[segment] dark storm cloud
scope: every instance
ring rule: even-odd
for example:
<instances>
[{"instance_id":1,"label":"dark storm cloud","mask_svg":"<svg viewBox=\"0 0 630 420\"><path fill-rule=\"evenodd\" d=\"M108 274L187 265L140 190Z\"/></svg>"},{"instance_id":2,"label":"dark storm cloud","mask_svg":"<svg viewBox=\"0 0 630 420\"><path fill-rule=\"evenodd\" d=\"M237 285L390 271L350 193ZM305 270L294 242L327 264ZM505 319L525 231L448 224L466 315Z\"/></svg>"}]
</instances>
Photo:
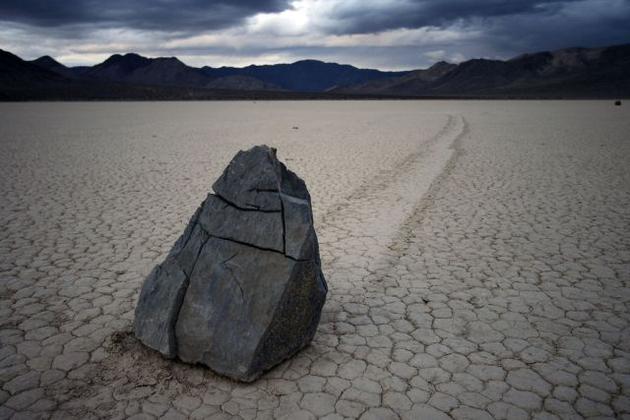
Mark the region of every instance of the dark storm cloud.
<instances>
[{"instance_id":1,"label":"dark storm cloud","mask_svg":"<svg viewBox=\"0 0 630 420\"><path fill-rule=\"evenodd\" d=\"M536 1L528 0L393 0L389 2L383 2L374 7L367 7L361 2L341 2L333 8L332 14L337 24L336 28L329 28L336 33L368 33L401 28L415 28L427 26L444 26L456 21L463 21L479 18L494 18L513 15L528 15L533 16L553 14L561 9L563 5L580 0L540 0Z\"/></svg>"},{"instance_id":2,"label":"dark storm cloud","mask_svg":"<svg viewBox=\"0 0 630 420\"><path fill-rule=\"evenodd\" d=\"M64 0L60 1L40 0L1 0L0 5L0 20L44 27L57 27L90 24L101 27L114 27L138 29L150 29L179 31L208 30L226 27L238 22L243 18L261 12L273 12L286 9L288 0L120 0Z\"/></svg>"},{"instance_id":3,"label":"dark storm cloud","mask_svg":"<svg viewBox=\"0 0 630 420\"><path fill-rule=\"evenodd\" d=\"M66 59L75 64L93 64L108 54L135 51L149 56L172 55L183 57L197 65L237 63L241 64L283 62L308 58L337 61L364 66L394 69L426 67L436 60L459 61L476 57L509 58L523 53L577 46L592 47L630 42L630 0L260 0L61 0L0 0L0 47L29 58L47 54Z\"/></svg>"},{"instance_id":4,"label":"dark storm cloud","mask_svg":"<svg viewBox=\"0 0 630 420\"><path fill-rule=\"evenodd\" d=\"M522 15L514 15L485 22L483 27L484 35L483 44L492 47L503 56L511 56L517 54L542 50L551 50L569 47L591 47L630 43L630 2L620 1L609 9L599 9L589 2L582 2L574 4L558 12L538 16Z\"/></svg>"},{"instance_id":5,"label":"dark storm cloud","mask_svg":"<svg viewBox=\"0 0 630 420\"><path fill-rule=\"evenodd\" d=\"M237 23L243 18L259 12L274 12L289 8L290 0L76 0L66 0L58 2L47 0L1 0L0 5L0 20L24 23L35 26L52 27L81 24L139 29L159 29L181 31L222 28ZM415 28L425 26L440 26L459 19L493 17L520 14L548 14L563 4L572 1L542 0L395 0L374 2L366 1L345 0L337 2L328 12L335 24L327 29L332 33L340 34L353 33L368 33L397 28Z\"/></svg>"}]
</instances>

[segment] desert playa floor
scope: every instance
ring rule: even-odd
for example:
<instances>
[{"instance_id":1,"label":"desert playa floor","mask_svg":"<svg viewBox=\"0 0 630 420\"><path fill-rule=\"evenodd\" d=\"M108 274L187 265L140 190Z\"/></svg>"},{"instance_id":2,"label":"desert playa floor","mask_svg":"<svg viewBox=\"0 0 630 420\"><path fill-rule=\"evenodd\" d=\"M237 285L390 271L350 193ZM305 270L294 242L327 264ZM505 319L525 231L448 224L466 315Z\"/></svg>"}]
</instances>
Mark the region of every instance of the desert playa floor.
<instances>
[{"instance_id":1,"label":"desert playa floor","mask_svg":"<svg viewBox=\"0 0 630 420\"><path fill-rule=\"evenodd\" d=\"M630 418L630 107L604 102L371 101L357 102L66 103L0 104L0 418L151 418L424 419ZM154 264L161 261L234 152L262 142L277 147L279 157L306 180L312 195L324 269L330 290L320 325L312 345L252 384L239 384L217 376L206 369L166 360L140 345L130 332L135 304L142 281Z\"/></svg>"}]
</instances>

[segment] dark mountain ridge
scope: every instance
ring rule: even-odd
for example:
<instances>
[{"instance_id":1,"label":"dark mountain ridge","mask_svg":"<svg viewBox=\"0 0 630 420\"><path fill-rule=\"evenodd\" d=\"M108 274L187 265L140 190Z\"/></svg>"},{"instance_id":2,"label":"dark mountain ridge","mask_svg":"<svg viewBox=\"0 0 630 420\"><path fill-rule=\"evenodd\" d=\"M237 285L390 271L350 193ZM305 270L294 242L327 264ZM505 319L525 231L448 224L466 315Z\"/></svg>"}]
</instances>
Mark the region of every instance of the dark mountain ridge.
<instances>
[{"instance_id":1,"label":"dark mountain ridge","mask_svg":"<svg viewBox=\"0 0 630 420\"><path fill-rule=\"evenodd\" d=\"M437 80L457 67L457 65L448 63L441 61L426 69L411 71L404 75L399 77L395 77L378 80L371 80L364 83L342 87L333 91L341 91L345 93L361 93L368 90L370 93L386 95L390 94L397 95L404 95L408 92L417 90L422 88Z\"/></svg>"},{"instance_id":2,"label":"dark mountain ridge","mask_svg":"<svg viewBox=\"0 0 630 420\"><path fill-rule=\"evenodd\" d=\"M53 100L178 100L186 99L205 100L238 99L277 99L300 98L300 94L267 92L261 91L243 91L220 89L189 88L166 86L152 86L144 84L137 85L110 81L104 81L61 75L68 70L76 70L77 68L67 68L48 56L29 62L22 59L11 53L0 50L0 101Z\"/></svg>"},{"instance_id":3,"label":"dark mountain ridge","mask_svg":"<svg viewBox=\"0 0 630 420\"><path fill-rule=\"evenodd\" d=\"M56 72L25 61L13 54L4 50L0 50L0 87L4 88L13 87L18 88L28 86L36 87L50 85L66 83L67 78Z\"/></svg>"},{"instance_id":4,"label":"dark mountain ridge","mask_svg":"<svg viewBox=\"0 0 630 420\"><path fill-rule=\"evenodd\" d=\"M76 78L80 77L87 71L92 67L84 66L68 67L60 63L53 58L46 55L33 60L29 62L36 65L39 67L52 71L61 75L68 78Z\"/></svg>"},{"instance_id":5,"label":"dark mountain ridge","mask_svg":"<svg viewBox=\"0 0 630 420\"><path fill-rule=\"evenodd\" d=\"M380 80L404 75L409 72L387 72L371 69L360 69L353 66L334 63L330 63L314 60L303 60L288 64L262 65L251 65L243 68L227 67L214 68L206 66L201 69L210 78L239 75L253 77L270 84L275 85L287 90L315 92L320 91L327 91L342 86L374 80Z\"/></svg>"},{"instance_id":6,"label":"dark mountain ridge","mask_svg":"<svg viewBox=\"0 0 630 420\"><path fill-rule=\"evenodd\" d=\"M304 60L289 64L265 65L261 66L253 65L241 68L231 67L214 68L207 66L200 68L188 66L175 57L146 58L135 53L129 53L122 55L116 53L101 63L78 72L59 63L50 57L45 56L31 62L65 76L78 78L134 84L144 84L160 86L174 86L203 88L220 86L226 89L237 89L286 90L306 92L322 92L341 86L372 80L401 76L407 72L383 72L371 69L360 69L353 66L334 63L326 63L315 60Z\"/></svg>"},{"instance_id":7,"label":"dark mountain ridge","mask_svg":"<svg viewBox=\"0 0 630 420\"><path fill-rule=\"evenodd\" d=\"M359 85L349 86L334 90L339 93L450 97L457 96L492 97L510 96L529 97L617 97L630 97L630 44L598 48L571 48L548 52L525 54L506 61L483 59L472 59L457 65L439 63L429 69L412 72L405 76L387 80L385 84L378 82L369 82ZM434 73L438 77L426 77L430 73ZM434 69L439 64L441 69Z\"/></svg>"},{"instance_id":8,"label":"dark mountain ridge","mask_svg":"<svg viewBox=\"0 0 630 420\"><path fill-rule=\"evenodd\" d=\"M95 80L103 80L124 83L169 86L194 87L203 87L208 81L199 69L189 67L175 57L147 58L134 53L130 53L123 55L113 55L103 62L94 66L85 72L82 77Z\"/></svg>"},{"instance_id":9,"label":"dark mountain ridge","mask_svg":"<svg viewBox=\"0 0 630 420\"><path fill-rule=\"evenodd\" d=\"M384 98L405 97L551 98L606 98L630 96L630 44L596 48L571 48L520 55L509 60L472 59L458 64L439 62L426 69L401 72L388 72L314 60L302 60L291 64L255 65L244 67L196 68L187 65L175 57L148 58L134 53L116 54L92 67L67 67L47 55L32 61L26 61L8 52L0 50L0 98L17 99L57 98L62 99L91 98L95 99L156 98L180 99L201 98L261 98L306 97L311 98L380 97Z\"/></svg>"}]
</instances>

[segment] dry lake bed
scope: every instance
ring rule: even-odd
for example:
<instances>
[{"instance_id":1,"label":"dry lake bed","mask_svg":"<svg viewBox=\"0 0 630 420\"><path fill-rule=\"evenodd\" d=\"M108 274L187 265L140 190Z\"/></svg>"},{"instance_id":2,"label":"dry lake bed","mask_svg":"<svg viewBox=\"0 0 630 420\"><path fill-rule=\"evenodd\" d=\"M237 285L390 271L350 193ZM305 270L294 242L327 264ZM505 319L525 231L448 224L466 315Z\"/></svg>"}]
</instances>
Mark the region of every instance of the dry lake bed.
<instances>
[{"instance_id":1,"label":"dry lake bed","mask_svg":"<svg viewBox=\"0 0 630 420\"><path fill-rule=\"evenodd\" d=\"M126 418L143 419L216 418L507 419L630 418L630 106L614 107L611 101L400 101L330 102L286 102L34 103L0 105L0 418ZM324 270L330 289L319 329L311 346L251 384L240 384L217 376L207 369L166 360L139 344L131 333L134 307L142 282L154 264L161 262L216 178L238 150L264 143L278 148L279 158L306 180L312 196Z\"/></svg>"}]
</instances>

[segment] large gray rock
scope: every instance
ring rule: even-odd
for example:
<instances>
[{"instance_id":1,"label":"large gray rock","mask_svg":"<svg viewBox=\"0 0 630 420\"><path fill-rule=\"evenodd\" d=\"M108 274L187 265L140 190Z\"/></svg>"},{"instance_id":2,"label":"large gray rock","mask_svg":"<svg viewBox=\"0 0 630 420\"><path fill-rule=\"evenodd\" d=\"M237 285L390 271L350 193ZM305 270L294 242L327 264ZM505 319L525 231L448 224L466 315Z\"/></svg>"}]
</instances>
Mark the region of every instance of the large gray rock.
<instances>
[{"instance_id":1,"label":"large gray rock","mask_svg":"<svg viewBox=\"0 0 630 420\"><path fill-rule=\"evenodd\" d=\"M318 243L314 229L310 197L304 182L277 159L275 149L264 146L256 146L235 156L213 187L216 194L210 194L194 214L185 230L164 261L151 272L142 287L135 315L135 334L143 343L170 358L177 357L186 362L204 364L219 373L241 381L252 381L267 370L291 356L309 343L315 334L327 291L326 283L321 270Z\"/></svg>"}]
</instances>

